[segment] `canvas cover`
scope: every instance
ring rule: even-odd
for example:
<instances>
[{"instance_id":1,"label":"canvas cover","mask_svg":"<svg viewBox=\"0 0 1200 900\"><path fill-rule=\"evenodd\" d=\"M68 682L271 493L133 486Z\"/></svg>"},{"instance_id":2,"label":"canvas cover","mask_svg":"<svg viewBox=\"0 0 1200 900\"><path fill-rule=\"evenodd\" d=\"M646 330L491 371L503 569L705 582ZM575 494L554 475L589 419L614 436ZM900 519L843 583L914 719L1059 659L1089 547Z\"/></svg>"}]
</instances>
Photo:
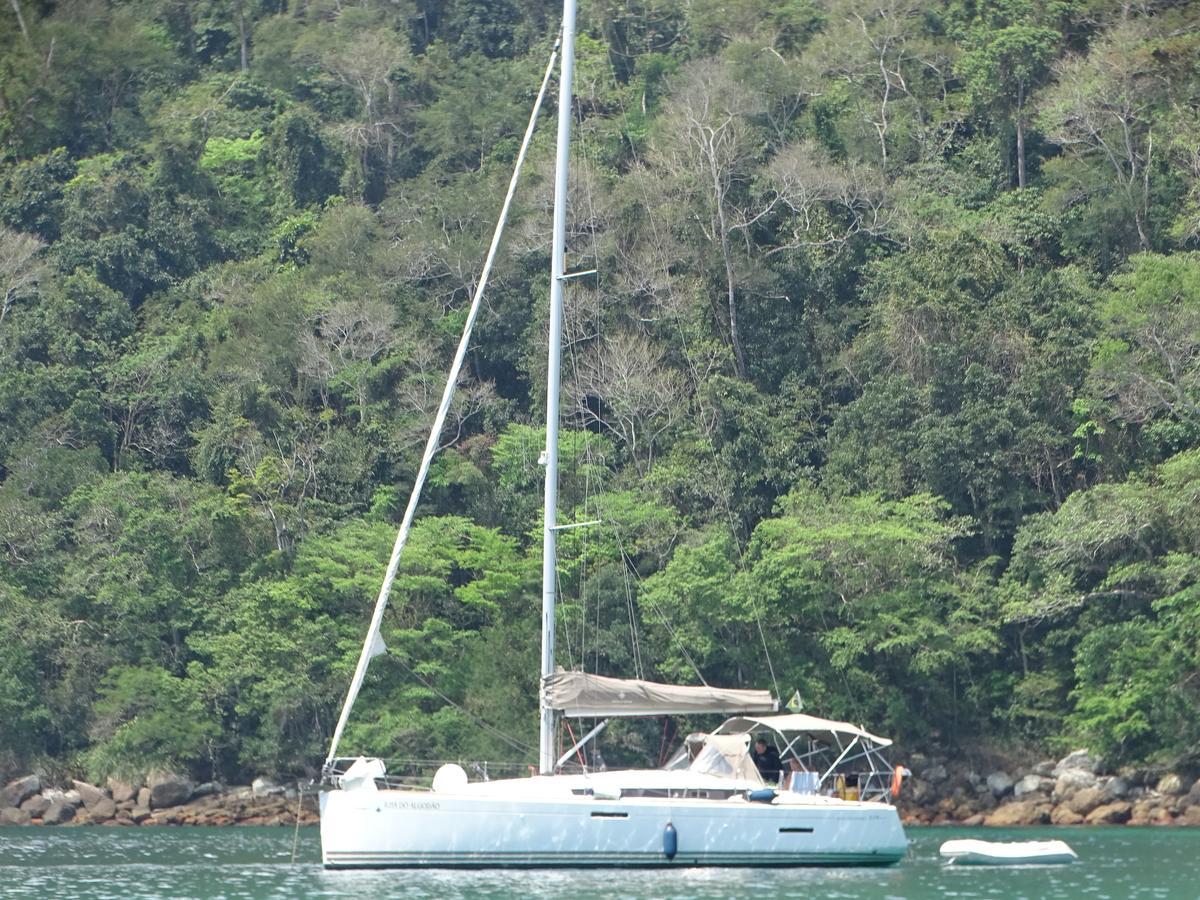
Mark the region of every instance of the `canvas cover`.
<instances>
[{"instance_id":1,"label":"canvas cover","mask_svg":"<svg viewBox=\"0 0 1200 900\"><path fill-rule=\"evenodd\" d=\"M549 707L569 717L657 716L671 714L732 713L770 713L778 710L778 704L769 691L719 688L707 686L677 686L639 680L623 679L561 670L543 679L543 701Z\"/></svg>"},{"instance_id":2,"label":"canvas cover","mask_svg":"<svg viewBox=\"0 0 1200 900\"><path fill-rule=\"evenodd\" d=\"M860 738L878 747L886 747L892 744L892 740L874 735L850 723L825 719L798 713L777 715L761 715L745 714L724 723L716 730L719 734L739 734L765 729L770 729L782 735L806 734L815 739L830 743L843 743L848 739Z\"/></svg>"},{"instance_id":3,"label":"canvas cover","mask_svg":"<svg viewBox=\"0 0 1200 900\"><path fill-rule=\"evenodd\" d=\"M736 778L761 784L761 777L749 753L749 735L708 735L706 741L688 767L690 771L722 777Z\"/></svg>"}]
</instances>

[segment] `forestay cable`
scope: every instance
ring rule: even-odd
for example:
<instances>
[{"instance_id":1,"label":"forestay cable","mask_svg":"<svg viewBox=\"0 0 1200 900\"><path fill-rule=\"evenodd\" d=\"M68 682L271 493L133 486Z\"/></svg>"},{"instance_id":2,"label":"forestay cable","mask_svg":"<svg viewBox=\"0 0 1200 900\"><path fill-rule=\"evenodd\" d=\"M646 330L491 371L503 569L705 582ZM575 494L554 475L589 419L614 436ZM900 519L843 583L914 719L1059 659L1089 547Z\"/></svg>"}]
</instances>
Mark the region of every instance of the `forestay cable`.
<instances>
[{"instance_id":1,"label":"forestay cable","mask_svg":"<svg viewBox=\"0 0 1200 900\"><path fill-rule=\"evenodd\" d=\"M479 280L474 292L462 334L401 525L399 529L362 649L330 746L324 766L326 772L331 771L339 743L366 673L371 658L387 651L379 632L402 555L432 460L439 447L439 441L469 345L473 328L509 213L521 170L525 160L540 109L556 62L561 41L556 41L522 141L508 189Z\"/></svg>"}]
</instances>

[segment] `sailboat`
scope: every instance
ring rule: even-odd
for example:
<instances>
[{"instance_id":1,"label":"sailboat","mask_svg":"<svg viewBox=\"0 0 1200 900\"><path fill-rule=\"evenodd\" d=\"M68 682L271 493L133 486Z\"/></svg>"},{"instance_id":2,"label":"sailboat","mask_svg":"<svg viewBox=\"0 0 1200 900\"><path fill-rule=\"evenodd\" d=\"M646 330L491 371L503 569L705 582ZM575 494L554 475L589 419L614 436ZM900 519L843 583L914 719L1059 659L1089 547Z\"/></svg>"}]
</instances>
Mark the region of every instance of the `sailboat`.
<instances>
[{"instance_id":1,"label":"sailboat","mask_svg":"<svg viewBox=\"0 0 1200 900\"><path fill-rule=\"evenodd\" d=\"M398 867L588 867L890 865L904 857L908 845L892 800L900 780L881 755L891 742L852 724L782 710L769 691L661 684L559 670L555 663L556 544L557 524L559 381L564 286L572 276L565 271L566 197L574 54L575 0L565 0L561 35L543 81L446 388L325 764L319 798L322 859L327 868ZM465 353L481 292L492 263L537 113L560 47L561 51L551 272L543 530L542 639L538 775L472 782L461 767L450 762L437 771L430 789L418 790L389 778L383 759L337 757L337 747L371 659L386 650L380 636L383 612ZM681 715L730 715L714 732L690 734L672 761L657 769L560 773L561 768L614 717ZM603 720L562 755L554 754L554 735L563 717ZM752 737L771 741L790 770L763 777L749 753Z\"/></svg>"}]
</instances>

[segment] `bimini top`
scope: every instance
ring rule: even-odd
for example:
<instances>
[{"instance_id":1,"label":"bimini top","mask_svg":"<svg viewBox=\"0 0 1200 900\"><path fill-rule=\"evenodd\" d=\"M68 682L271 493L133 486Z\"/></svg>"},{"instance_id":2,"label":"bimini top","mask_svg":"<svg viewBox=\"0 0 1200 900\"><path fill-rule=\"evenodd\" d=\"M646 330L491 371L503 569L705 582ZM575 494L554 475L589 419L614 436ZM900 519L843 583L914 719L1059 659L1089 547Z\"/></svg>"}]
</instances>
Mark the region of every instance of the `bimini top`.
<instances>
[{"instance_id":1,"label":"bimini top","mask_svg":"<svg viewBox=\"0 0 1200 900\"><path fill-rule=\"evenodd\" d=\"M776 712L779 705L769 691L719 688L707 686L678 686L645 681L620 679L578 672L560 670L542 680L543 701L546 705L568 717L592 717L651 716L676 714L723 713L759 714Z\"/></svg>"},{"instance_id":2,"label":"bimini top","mask_svg":"<svg viewBox=\"0 0 1200 900\"><path fill-rule=\"evenodd\" d=\"M782 735L791 734L807 734L817 739L840 744L844 738L860 738L879 747L887 747L893 743L890 739L879 737L849 723L824 719L799 713L768 716L743 715L727 720L713 733L720 734L738 734L750 732L760 728L771 729Z\"/></svg>"}]
</instances>

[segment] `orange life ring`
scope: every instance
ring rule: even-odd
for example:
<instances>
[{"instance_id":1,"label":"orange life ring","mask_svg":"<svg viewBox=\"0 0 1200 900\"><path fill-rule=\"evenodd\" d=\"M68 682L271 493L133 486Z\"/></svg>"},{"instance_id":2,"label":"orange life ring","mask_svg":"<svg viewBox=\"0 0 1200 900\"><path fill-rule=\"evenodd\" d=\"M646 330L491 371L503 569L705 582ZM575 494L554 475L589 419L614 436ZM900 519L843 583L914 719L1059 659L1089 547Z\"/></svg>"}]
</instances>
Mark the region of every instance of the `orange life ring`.
<instances>
[{"instance_id":1,"label":"orange life ring","mask_svg":"<svg viewBox=\"0 0 1200 900\"><path fill-rule=\"evenodd\" d=\"M902 766L898 765L894 768L891 784L890 793L893 798L897 798L900 793L903 780L903 774L904 770Z\"/></svg>"}]
</instances>

